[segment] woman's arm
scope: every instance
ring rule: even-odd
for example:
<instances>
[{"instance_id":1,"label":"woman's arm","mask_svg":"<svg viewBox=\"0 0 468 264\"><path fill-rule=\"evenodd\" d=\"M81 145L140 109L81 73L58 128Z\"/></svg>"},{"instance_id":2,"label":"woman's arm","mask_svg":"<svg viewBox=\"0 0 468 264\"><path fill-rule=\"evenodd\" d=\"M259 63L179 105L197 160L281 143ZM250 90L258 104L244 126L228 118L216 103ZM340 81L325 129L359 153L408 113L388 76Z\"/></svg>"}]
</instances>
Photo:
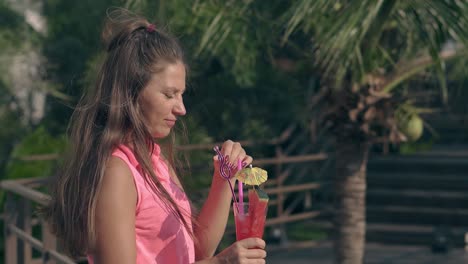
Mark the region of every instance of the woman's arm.
<instances>
[{"instance_id":1,"label":"woman's arm","mask_svg":"<svg viewBox=\"0 0 468 264\"><path fill-rule=\"evenodd\" d=\"M195 236L199 239L195 249L196 253L196 259L200 260L212 257L214 254L225 231L226 226L230 210L230 204L232 197L231 191L227 181L219 175L219 165L217 157L215 155L214 160L215 168L212 182L208 197L197 218L199 226L195 228ZM223 144L221 151L222 151L223 155L227 156L231 164L237 164L237 160L239 159L247 163L247 164L252 162L252 158L246 154L244 150L239 143L235 143L229 140ZM231 179L231 183L234 187L235 179Z\"/></svg>"},{"instance_id":2,"label":"woman's arm","mask_svg":"<svg viewBox=\"0 0 468 264\"><path fill-rule=\"evenodd\" d=\"M137 194L136 189L131 172L127 165L120 159L112 156L108 162L102 182L102 186L97 198L96 215L95 221L97 236L95 247L93 252L95 263L103 264L110 263L136 263L135 222L135 214L137 199Z\"/></svg>"},{"instance_id":3,"label":"woman's arm","mask_svg":"<svg viewBox=\"0 0 468 264\"><path fill-rule=\"evenodd\" d=\"M208 197L200 212L197 220L199 225L195 229L195 236L197 237L198 241L195 248L196 258L198 260L206 259L213 256L216 249L225 231L230 209L230 203L232 196L227 182L219 176L214 176Z\"/></svg>"}]
</instances>

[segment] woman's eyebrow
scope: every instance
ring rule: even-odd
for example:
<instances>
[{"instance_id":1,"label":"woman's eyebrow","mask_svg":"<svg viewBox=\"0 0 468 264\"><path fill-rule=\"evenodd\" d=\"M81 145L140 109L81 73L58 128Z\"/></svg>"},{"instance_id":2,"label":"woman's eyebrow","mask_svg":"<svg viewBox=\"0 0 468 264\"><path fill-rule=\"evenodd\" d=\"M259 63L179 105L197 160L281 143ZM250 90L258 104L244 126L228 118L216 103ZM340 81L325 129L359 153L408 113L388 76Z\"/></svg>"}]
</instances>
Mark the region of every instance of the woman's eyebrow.
<instances>
[{"instance_id":1,"label":"woman's eyebrow","mask_svg":"<svg viewBox=\"0 0 468 264\"><path fill-rule=\"evenodd\" d=\"M164 87L163 91L168 92L179 92L184 93L186 91L186 87L185 87L182 89L172 86L167 86L165 87Z\"/></svg>"}]
</instances>

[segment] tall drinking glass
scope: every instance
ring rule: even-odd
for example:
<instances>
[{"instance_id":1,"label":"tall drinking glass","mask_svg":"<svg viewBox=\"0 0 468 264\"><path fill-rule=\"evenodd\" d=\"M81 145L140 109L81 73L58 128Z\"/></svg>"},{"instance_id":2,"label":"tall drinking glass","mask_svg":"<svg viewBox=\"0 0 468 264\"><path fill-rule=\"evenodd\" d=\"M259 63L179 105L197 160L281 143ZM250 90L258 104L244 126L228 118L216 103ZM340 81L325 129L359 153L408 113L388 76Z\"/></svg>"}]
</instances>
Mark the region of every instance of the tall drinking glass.
<instances>
[{"instance_id":1,"label":"tall drinking glass","mask_svg":"<svg viewBox=\"0 0 468 264\"><path fill-rule=\"evenodd\" d=\"M247 238L254 237L261 238L263 237L265 222L266 221L267 207L257 208L249 208L249 203L244 203L240 204L235 202L233 204L236 232L236 240L238 241Z\"/></svg>"}]
</instances>

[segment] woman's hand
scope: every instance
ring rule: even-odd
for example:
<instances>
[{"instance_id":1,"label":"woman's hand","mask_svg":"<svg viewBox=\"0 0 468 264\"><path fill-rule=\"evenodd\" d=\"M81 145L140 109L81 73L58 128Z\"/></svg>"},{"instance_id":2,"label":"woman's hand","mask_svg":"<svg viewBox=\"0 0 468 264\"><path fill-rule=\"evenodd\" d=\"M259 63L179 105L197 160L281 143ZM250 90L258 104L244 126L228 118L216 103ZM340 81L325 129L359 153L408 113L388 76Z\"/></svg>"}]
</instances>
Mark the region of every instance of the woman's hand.
<instances>
[{"instance_id":1,"label":"woman's hand","mask_svg":"<svg viewBox=\"0 0 468 264\"><path fill-rule=\"evenodd\" d=\"M233 176L238 169L239 160L244 168L254 160L246 152L239 143L228 140L221 145L221 149L216 151L226 159L228 168L223 169L228 175L221 176L220 171L221 162L217 154L213 157L214 165L214 172L209 194L198 216L198 221L199 225L195 228L195 234L199 242L195 248L197 260L206 260L199 263L211 263L215 258L211 258L219 244L224 233L229 214L232 197L234 191L232 187L236 180ZM265 244L257 245L259 242L254 239L254 241L248 242L236 243L219 256L223 261L213 263L231 263L223 260L236 259L248 259L245 257L256 257L256 254L264 257L264 251L260 249L247 249L253 247L263 248ZM228 182L225 177L232 177ZM249 263L247 262L235 262L238 263ZM252 246L248 244L256 244ZM255 254L252 256L247 254Z\"/></svg>"},{"instance_id":2,"label":"woman's hand","mask_svg":"<svg viewBox=\"0 0 468 264\"><path fill-rule=\"evenodd\" d=\"M253 160L251 156L247 155L241 144L237 142L233 142L232 140L226 140L221 147L221 152L227 160L231 173L231 177L238 169L238 161L240 160L243 168L248 165L252 163ZM222 177L219 173L220 162L216 154L213 159L214 160L215 176Z\"/></svg>"},{"instance_id":3,"label":"woman's hand","mask_svg":"<svg viewBox=\"0 0 468 264\"><path fill-rule=\"evenodd\" d=\"M212 258L212 263L249 263L253 264L260 263L265 263L266 254L265 247L265 241L259 238L247 238L236 242L229 247L224 250L220 253Z\"/></svg>"}]
</instances>

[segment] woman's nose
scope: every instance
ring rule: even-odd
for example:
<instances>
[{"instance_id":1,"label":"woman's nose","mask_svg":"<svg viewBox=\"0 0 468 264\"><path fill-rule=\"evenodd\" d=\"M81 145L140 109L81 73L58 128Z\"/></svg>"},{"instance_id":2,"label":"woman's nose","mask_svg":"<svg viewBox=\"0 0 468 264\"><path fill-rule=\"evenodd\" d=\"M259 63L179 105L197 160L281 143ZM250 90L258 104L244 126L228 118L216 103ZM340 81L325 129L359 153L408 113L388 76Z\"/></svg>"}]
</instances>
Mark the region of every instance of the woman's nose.
<instances>
[{"instance_id":1,"label":"woman's nose","mask_svg":"<svg viewBox=\"0 0 468 264\"><path fill-rule=\"evenodd\" d=\"M182 116L186 114L186 110L182 97L175 106L174 109L174 114L177 115Z\"/></svg>"}]
</instances>

